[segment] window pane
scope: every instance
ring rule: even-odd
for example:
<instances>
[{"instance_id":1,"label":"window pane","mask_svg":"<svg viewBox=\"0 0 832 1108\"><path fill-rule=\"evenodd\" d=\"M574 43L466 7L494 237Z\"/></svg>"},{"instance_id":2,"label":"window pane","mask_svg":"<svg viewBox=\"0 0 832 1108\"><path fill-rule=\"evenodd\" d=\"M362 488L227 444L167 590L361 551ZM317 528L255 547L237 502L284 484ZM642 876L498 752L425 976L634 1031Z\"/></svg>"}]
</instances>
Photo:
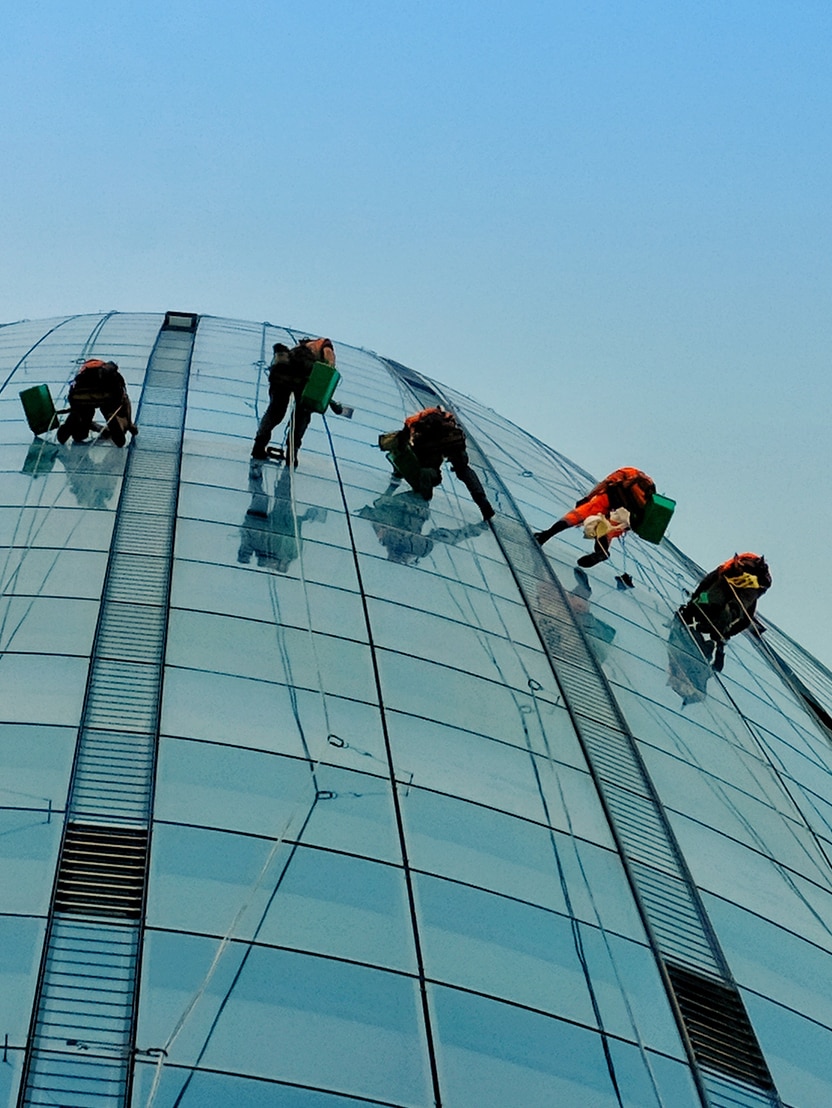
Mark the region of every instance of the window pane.
<instances>
[{"instance_id":1,"label":"window pane","mask_svg":"<svg viewBox=\"0 0 832 1108\"><path fill-rule=\"evenodd\" d=\"M617 1103L598 1034L551 1017L448 988L434 987L431 991L444 1108L506 1108L509 1104L530 1108L550 1108L558 1104L588 1108L616 1108Z\"/></svg>"},{"instance_id":2,"label":"window pane","mask_svg":"<svg viewBox=\"0 0 832 1108\"><path fill-rule=\"evenodd\" d=\"M204 987L200 1000L170 1050L170 1063L201 1064L210 1069L272 1078L405 1104L428 1102L429 1077L417 985L412 978L329 959L236 943L228 946L207 986L206 976L217 949L216 941L149 931L145 951L138 1037L140 1043L164 1043L197 990Z\"/></svg>"},{"instance_id":3,"label":"window pane","mask_svg":"<svg viewBox=\"0 0 832 1108\"><path fill-rule=\"evenodd\" d=\"M427 977L510 1000L593 1026L596 1021L569 918L521 902L443 880L419 875L416 879L421 936Z\"/></svg>"},{"instance_id":4,"label":"window pane","mask_svg":"<svg viewBox=\"0 0 832 1108\"><path fill-rule=\"evenodd\" d=\"M154 1099L154 1108L258 1108L385 1108L378 1102L363 1098L359 1100L329 1092L323 1092L250 1078L190 1071L168 1065L163 1071ZM133 1108L145 1108L155 1079L156 1068L142 1061L137 1065L132 1101Z\"/></svg>"},{"instance_id":5,"label":"window pane","mask_svg":"<svg viewBox=\"0 0 832 1108\"><path fill-rule=\"evenodd\" d=\"M148 917L150 925L224 936L236 920L232 937L257 938L257 942L328 954L414 972L416 968L409 909L401 870L341 854L284 844L276 850L269 840L190 828L177 828L161 825L154 831Z\"/></svg>"},{"instance_id":6,"label":"window pane","mask_svg":"<svg viewBox=\"0 0 832 1108\"><path fill-rule=\"evenodd\" d=\"M0 711L4 722L77 725L81 712L90 660L52 655L18 655L11 653L5 656L0 671Z\"/></svg>"},{"instance_id":7,"label":"window pane","mask_svg":"<svg viewBox=\"0 0 832 1108\"><path fill-rule=\"evenodd\" d=\"M45 930L44 920L0 915L0 1023L11 1044L25 1044L28 1033L31 1008L33 1003ZM5 1065L0 1068L0 1072L7 1070ZM11 1074L3 1073L7 1079ZM6 1103L0 1096L0 1103Z\"/></svg>"},{"instance_id":8,"label":"window pane","mask_svg":"<svg viewBox=\"0 0 832 1108\"><path fill-rule=\"evenodd\" d=\"M389 783L382 779L329 766L318 766L314 771L308 762L252 751L181 740L166 740L161 743L155 814L156 819L204 825L209 819L214 827L272 838L302 836L304 842L397 862L400 856Z\"/></svg>"}]
</instances>

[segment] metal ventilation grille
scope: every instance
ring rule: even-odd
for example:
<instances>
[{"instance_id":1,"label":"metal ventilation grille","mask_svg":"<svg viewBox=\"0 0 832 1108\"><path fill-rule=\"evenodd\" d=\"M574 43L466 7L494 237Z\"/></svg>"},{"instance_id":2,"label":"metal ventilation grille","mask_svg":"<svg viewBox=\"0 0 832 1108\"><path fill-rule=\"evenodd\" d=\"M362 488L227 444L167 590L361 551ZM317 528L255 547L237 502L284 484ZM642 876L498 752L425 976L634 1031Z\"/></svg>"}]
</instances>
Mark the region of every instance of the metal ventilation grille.
<instances>
[{"instance_id":1,"label":"metal ventilation grille","mask_svg":"<svg viewBox=\"0 0 832 1108\"><path fill-rule=\"evenodd\" d=\"M754 1033L736 990L678 966L666 963L671 981L697 1061L704 1070L712 1070L768 1091L773 1089L773 1082Z\"/></svg>"},{"instance_id":2,"label":"metal ventilation grille","mask_svg":"<svg viewBox=\"0 0 832 1108\"><path fill-rule=\"evenodd\" d=\"M148 837L146 831L74 823L68 827L61 858L56 891L55 908L58 912L103 916L124 920L139 919L141 911L147 855Z\"/></svg>"}]
</instances>

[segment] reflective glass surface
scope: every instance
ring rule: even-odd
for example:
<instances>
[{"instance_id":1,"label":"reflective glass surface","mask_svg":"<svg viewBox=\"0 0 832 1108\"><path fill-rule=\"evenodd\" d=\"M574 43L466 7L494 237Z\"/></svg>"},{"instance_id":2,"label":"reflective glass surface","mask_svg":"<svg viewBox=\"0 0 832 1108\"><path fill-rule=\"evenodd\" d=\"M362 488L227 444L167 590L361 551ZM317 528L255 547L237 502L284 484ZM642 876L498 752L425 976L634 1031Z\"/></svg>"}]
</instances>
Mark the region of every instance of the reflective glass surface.
<instances>
[{"instance_id":1,"label":"reflective glass surface","mask_svg":"<svg viewBox=\"0 0 832 1108\"><path fill-rule=\"evenodd\" d=\"M720 674L675 633L674 615L703 573L668 541L654 546L630 534L582 578L574 561L590 548L577 528L556 535L540 553L531 533L563 515L596 478L478 402L335 339L344 414L312 414L295 469L275 459L251 466L253 436L269 402L268 367L276 341L292 346L303 334L274 324L201 317L188 374L180 458L175 387L162 366L151 397L145 378L163 316L109 313L0 326L0 927L9 1049L0 1105L15 1102L76 752L95 645L120 656L100 627L111 548L126 503L149 512L148 485L131 484L130 453L97 436L61 447L51 432L32 437L17 393L47 383L59 408L83 359L114 358L125 378L139 423L158 421L177 465L166 635L142 665L161 675L158 740L146 782L153 786L146 935L139 992L134 1105L216 1105L317 1107L545 1105L686 1108L699 1102L650 936L621 848L655 859L638 823L645 791L664 817L743 997L785 1105L812 1108L830 1099L828 982L832 964L832 741L801 689L827 708L832 677L779 631L730 639ZM377 439L424 406L453 407L466 431L471 462L498 513L489 525L448 464L429 501L394 475ZM140 627L145 580L139 575L121 601ZM632 761L604 761L621 737L616 710L632 735ZM272 432L272 447L285 444L286 419Z\"/></svg>"}]
</instances>

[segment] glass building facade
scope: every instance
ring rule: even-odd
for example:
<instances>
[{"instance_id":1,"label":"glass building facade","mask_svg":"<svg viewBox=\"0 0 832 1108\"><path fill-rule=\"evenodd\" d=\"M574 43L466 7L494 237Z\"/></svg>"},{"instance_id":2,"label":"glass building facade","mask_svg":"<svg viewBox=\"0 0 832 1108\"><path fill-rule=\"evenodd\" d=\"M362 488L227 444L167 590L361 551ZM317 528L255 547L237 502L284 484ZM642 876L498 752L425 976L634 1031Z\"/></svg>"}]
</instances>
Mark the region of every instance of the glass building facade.
<instances>
[{"instance_id":1,"label":"glass building facade","mask_svg":"<svg viewBox=\"0 0 832 1108\"><path fill-rule=\"evenodd\" d=\"M777 628L731 640L723 673L709 675L674 632L673 615L702 572L667 540L655 547L629 536L582 582L574 559L589 548L574 529L539 548L531 534L568 510L593 482L586 472L489 409L394 362L336 341L342 400L353 416L313 415L296 470L274 463L250 469L251 440L266 403L271 344L302 337L282 327L207 317L108 313L0 326L0 523L3 589L0 622L0 1035L0 1104L103 1108L428 1108L679 1108L778 1105L819 1108L832 1102L832 676ZM99 439L63 447L28 430L18 392L46 382L59 405L78 366L89 356L116 360L129 385L140 433L125 451ZM439 403L457 412L496 516L487 524L450 471L428 505L391 476L376 439L417 409Z\"/></svg>"}]
</instances>

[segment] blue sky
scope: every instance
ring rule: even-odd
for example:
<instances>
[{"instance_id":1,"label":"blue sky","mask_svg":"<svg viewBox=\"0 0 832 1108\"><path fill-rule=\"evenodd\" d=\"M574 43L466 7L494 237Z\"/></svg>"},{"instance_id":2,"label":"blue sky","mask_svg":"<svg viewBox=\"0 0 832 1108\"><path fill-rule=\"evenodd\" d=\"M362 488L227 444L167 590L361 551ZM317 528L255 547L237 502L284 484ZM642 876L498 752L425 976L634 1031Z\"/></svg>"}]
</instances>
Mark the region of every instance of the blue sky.
<instances>
[{"instance_id":1,"label":"blue sky","mask_svg":"<svg viewBox=\"0 0 832 1108\"><path fill-rule=\"evenodd\" d=\"M832 666L830 447L832 316L832 4L805 0L496 2L343 0L135 3L35 0L0 15L0 320L116 308L123 311L179 309L287 324L379 351L490 404L599 476L623 463L641 466L679 503L670 534L676 544L709 569L739 548L766 553L775 581L760 610Z\"/></svg>"}]
</instances>

